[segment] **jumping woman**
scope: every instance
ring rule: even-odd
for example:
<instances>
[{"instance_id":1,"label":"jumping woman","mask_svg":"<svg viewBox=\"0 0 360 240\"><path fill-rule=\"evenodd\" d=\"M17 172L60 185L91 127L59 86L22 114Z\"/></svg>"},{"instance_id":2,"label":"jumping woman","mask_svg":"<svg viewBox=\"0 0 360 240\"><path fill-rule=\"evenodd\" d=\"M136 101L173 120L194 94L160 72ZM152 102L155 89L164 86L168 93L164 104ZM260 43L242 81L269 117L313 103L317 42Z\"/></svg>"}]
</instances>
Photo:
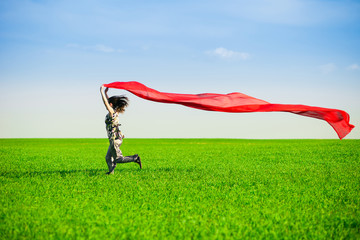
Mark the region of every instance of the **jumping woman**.
<instances>
[{"instance_id":1,"label":"jumping woman","mask_svg":"<svg viewBox=\"0 0 360 240\"><path fill-rule=\"evenodd\" d=\"M109 98L107 94L108 88L104 90L105 86L101 86L100 90L102 97L103 101L108 112L105 119L107 133L110 144L106 156L106 161L108 166L109 172L106 174L113 174L117 163L122 163L135 162L142 168L140 157L139 155L126 156L124 157L120 149L124 136L121 132L119 128L119 114L124 112L126 107L128 106L128 98L124 96L113 96Z\"/></svg>"}]
</instances>

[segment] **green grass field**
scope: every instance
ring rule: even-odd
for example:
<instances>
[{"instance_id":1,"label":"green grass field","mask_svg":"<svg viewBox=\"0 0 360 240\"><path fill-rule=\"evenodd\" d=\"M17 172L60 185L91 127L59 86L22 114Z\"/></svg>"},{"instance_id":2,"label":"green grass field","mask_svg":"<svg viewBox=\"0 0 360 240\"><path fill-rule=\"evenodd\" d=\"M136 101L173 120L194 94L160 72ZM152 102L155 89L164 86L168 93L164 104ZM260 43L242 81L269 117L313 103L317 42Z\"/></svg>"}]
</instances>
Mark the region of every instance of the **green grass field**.
<instances>
[{"instance_id":1,"label":"green grass field","mask_svg":"<svg viewBox=\"0 0 360 240\"><path fill-rule=\"evenodd\" d=\"M125 139L122 149L124 156L137 153L142 157L143 171L134 163L118 165L114 175L106 176L107 167L104 158L108 145L107 139L0 139L1 170L0 225L1 239L264 239L360 239L360 140L245 140L223 139Z\"/></svg>"}]
</instances>

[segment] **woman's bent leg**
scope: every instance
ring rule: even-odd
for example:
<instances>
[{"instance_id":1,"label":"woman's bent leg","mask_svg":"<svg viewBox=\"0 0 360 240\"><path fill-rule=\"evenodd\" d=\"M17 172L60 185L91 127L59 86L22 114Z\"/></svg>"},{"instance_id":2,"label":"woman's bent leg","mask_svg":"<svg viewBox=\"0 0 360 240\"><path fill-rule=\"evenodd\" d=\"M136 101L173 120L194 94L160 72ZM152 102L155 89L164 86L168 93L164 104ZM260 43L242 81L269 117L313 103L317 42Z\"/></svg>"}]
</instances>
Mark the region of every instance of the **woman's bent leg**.
<instances>
[{"instance_id":1,"label":"woman's bent leg","mask_svg":"<svg viewBox=\"0 0 360 240\"><path fill-rule=\"evenodd\" d=\"M132 162L136 162L136 161L138 157L138 155L125 156L125 157L121 155L122 156L118 156L117 160L116 158L116 163L125 163Z\"/></svg>"},{"instance_id":2,"label":"woman's bent leg","mask_svg":"<svg viewBox=\"0 0 360 240\"><path fill-rule=\"evenodd\" d=\"M121 163L136 162L136 164L139 160L139 158L137 154L128 156L123 156L122 151L121 153L120 147L122 143L122 140L118 139L120 140L115 140L114 144L114 148L116 155L117 156L113 156L115 160L115 163Z\"/></svg>"}]
</instances>

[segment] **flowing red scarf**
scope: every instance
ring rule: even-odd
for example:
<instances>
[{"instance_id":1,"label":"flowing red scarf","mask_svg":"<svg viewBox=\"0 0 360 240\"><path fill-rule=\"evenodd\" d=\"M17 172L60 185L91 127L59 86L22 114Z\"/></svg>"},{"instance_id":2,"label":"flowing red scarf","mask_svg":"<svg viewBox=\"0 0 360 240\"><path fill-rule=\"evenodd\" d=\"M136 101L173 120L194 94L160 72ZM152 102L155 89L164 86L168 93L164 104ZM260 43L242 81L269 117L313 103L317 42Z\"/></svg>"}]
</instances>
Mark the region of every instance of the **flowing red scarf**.
<instances>
[{"instance_id":1,"label":"flowing red scarf","mask_svg":"<svg viewBox=\"0 0 360 240\"><path fill-rule=\"evenodd\" d=\"M159 91L150 88L138 82L131 81L129 82L115 82L103 85L106 87L126 90L141 98L157 102L181 104L185 106L203 110L225 112L234 112L238 113L245 112L272 112L276 111L281 112L288 112L300 115L319 119L327 121L333 128L341 140L355 127L349 123L349 114L341 110L302 105L284 104L274 104L237 92L226 94L203 93L201 94L183 94L159 92Z\"/></svg>"}]
</instances>

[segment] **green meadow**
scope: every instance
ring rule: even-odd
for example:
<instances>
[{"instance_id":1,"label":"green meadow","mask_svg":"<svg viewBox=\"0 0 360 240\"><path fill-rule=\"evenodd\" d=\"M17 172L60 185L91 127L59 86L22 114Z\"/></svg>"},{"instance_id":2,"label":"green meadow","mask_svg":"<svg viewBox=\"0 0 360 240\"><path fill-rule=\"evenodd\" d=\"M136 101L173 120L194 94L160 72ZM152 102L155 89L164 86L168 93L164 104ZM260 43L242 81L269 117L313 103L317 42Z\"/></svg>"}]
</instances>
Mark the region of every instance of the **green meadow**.
<instances>
[{"instance_id":1,"label":"green meadow","mask_svg":"<svg viewBox=\"0 0 360 240\"><path fill-rule=\"evenodd\" d=\"M7 239L360 239L360 140L248 140L226 139L125 139L122 149L124 155L140 154L143 164L141 171L135 163L118 164L114 175L105 175L107 168L105 157L108 145L108 139L0 139L0 191L0 239Z\"/></svg>"}]
</instances>

